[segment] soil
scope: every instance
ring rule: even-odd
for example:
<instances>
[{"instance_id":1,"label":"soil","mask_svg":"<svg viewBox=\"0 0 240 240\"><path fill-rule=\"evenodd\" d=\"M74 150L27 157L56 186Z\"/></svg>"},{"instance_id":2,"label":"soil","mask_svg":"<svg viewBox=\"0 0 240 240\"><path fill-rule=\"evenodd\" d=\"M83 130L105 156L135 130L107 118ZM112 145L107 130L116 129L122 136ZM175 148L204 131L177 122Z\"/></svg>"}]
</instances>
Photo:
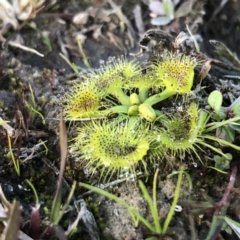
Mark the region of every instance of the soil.
<instances>
[{"instance_id":1,"label":"soil","mask_svg":"<svg viewBox=\"0 0 240 240\"><path fill-rule=\"evenodd\" d=\"M11 202L14 198L22 204L22 218L21 231L28 234L31 207L35 205L35 198L25 179L30 180L37 191L41 205L42 228L47 225L48 219L57 185L58 173L60 166L59 133L59 117L62 110L61 105L62 98L76 78L80 78L88 72L83 56L79 53L75 38L78 33L84 36L83 50L92 68L98 68L103 61L108 61L109 57L138 53L140 48L138 43L144 31L156 27L151 24L150 11L145 1L135 0L128 1L124 0L115 1L128 21L128 26L121 30L121 22L116 14L106 15L91 15L85 24L77 24L72 22L72 18L75 13L89 13L89 7L94 8L98 13L104 9L110 11L111 7L105 0L79 1L59 1L51 7L43 9L29 23L34 23L38 31L26 24L18 31L12 30L7 34L7 38L21 37L25 45L43 53L44 57L9 46L0 49L0 116L11 126L15 129L15 135L12 139L13 154L20 163L20 175L18 176L9 156L9 148L6 131L2 128L0 134L0 182L7 199ZM209 57L217 57L213 48L209 43L209 39L215 39L223 43L240 57L240 36L239 32L240 22L240 1L229 0L221 9L218 0L213 1L193 0L193 9L185 16L172 20L167 26L159 27L175 36L182 31L187 32L186 25L193 26L192 33L199 36L201 51ZM125 208L115 202L95 194L90 194L84 198L96 221L98 233L89 233L90 228L83 219L78 225L78 229L70 239L86 239L137 240L149 238L152 234L142 225L134 226L132 219ZM193 190L189 192L188 183L185 178L181 190L180 200L203 202L206 195L212 198L214 202L220 201L228 185L232 167L226 175L207 168L207 161L201 163L196 160L196 164L179 162L174 169L185 163L185 169L191 177L193 184ZM188 205L183 205L183 211L175 213L166 236L157 236L156 239L180 239L184 240L193 239L206 239L213 214L206 212L193 216ZM126 181L107 189L123 199L129 204L137 208L144 218L151 220L150 210L139 189L137 182ZM168 179L167 175L174 170L163 165L158 178L157 197L160 220L164 220L170 208L174 194L177 178ZM74 158L69 155L65 172L65 183L63 187L63 203L66 199L70 188L74 180L95 184L99 182L87 177L77 164ZM240 201L239 194L232 192L230 196L229 205L226 215L236 221L240 221ZM77 216L73 200L59 225L66 231L68 226ZM79 73L74 73L69 65L59 54L65 48L70 61L79 67ZM216 69L212 69L209 74L213 85L219 82L223 74ZM141 9L142 27L138 27L138 23L134 17L133 10L138 5ZM213 239L238 239L234 232L230 234L224 231ZM153 176L141 177L151 194ZM240 152L232 152L233 156L231 167L239 165ZM74 199L80 199L85 190L78 186L74 194ZM52 50L44 43L41 32L46 33L51 43ZM67 122L69 139L74 135L74 128ZM240 176L238 172L234 187L240 188ZM45 123L40 115L30 110L33 105L44 117ZM176 1L176 9L181 5L183 1ZM39 142L44 142L48 150L46 150ZM55 237L42 239L64 239ZM230 71L227 75L236 74ZM139 59L144 60L146 55ZM239 84L236 79L235 84Z\"/></svg>"}]
</instances>

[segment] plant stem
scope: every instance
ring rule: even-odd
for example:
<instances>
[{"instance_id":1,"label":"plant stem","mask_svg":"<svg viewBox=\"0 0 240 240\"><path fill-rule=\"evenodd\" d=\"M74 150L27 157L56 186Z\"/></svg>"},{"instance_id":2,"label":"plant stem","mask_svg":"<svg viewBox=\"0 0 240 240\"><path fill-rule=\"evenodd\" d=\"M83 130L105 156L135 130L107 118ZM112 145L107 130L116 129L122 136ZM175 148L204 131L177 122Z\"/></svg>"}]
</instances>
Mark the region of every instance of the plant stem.
<instances>
[{"instance_id":1,"label":"plant stem","mask_svg":"<svg viewBox=\"0 0 240 240\"><path fill-rule=\"evenodd\" d=\"M216 129L223 126L228 124L231 123L235 122L240 120L240 119L239 115L238 117L231 118L227 120L220 122L211 123L211 124L215 124L214 125L204 130L204 133L206 133Z\"/></svg>"},{"instance_id":2,"label":"plant stem","mask_svg":"<svg viewBox=\"0 0 240 240\"><path fill-rule=\"evenodd\" d=\"M167 89L164 90L164 91L159 94L156 94L148 98L143 102L146 103L147 103L152 106L153 105L162 101L174 95L177 92Z\"/></svg>"},{"instance_id":3,"label":"plant stem","mask_svg":"<svg viewBox=\"0 0 240 240\"><path fill-rule=\"evenodd\" d=\"M11 139L9 135L7 135L8 139L8 143L9 151L14 167L18 176L20 176L20 168L19 161L15 159L12 149Z\"/></svg>"},{"instance_id":4,"label":"plant stem","mask_svg":"<svg viewBox=\"0 0 240 240\"><path fill-rule=\"evenodd\" d=\"M220 144L222 144L232 148L236 150L240 151L240 147L225 140L220 138L208 135L202 135L201 137L215 141L219 143Z\"/></svg>"},{"instance_id":5,"label":"plant stem","mask_svg":"<svg viewBox=\"0 0 240 240\"><path fill-rule=\"evenodd\" d=\"M157 120L160 120L161 122L165 122L163 121L167 122L168 120L168 119L164 113L163 113L159 110L154 109L155 112L157 117Z\"/></svg>"},{"instance_id":6,"label":"plant stem","mask_svg":"<svg viewBox=\"0 0 240 240\"><path fill-rule=\"evenodd\" d=\"M83 58L83 61L85 65L87 68L91 68L91 66L85 53L84 52L81 41L79 37L76 37L76 39L79 51Z\"/></svg>"},{"instance_id":7,"label":"plant stem","mask_svg":"<svg viewBox=\"0 0 240 240\"><path fill-rule=\"evenodd\" d=\"M71 67L75 74L78 74L79 72L78 66L77 66L73 63L71 63L67 57L61 53L59 53L60 57L62 57L65 62Z\"/></svg>"},{"instance_id":8,"label":"plant stem","mask_svg":"<svg viewBox=\"0 0 240 240\"><path fill-rule=\"evenodd\" d=\"M208 116L209 116L207 112L203 110L202 110L199 112L199 116L197 124L197 128L196 128L198 133L201 133L203 131L206 124L208 120Z\"/></svg>"},{"instance_id":9,"label":"plant stem","mask_svg":"<svg viewBox=\"0 0 240 240\"><path fill-rule=\"evenodd\" d=\"M227 155L222 152L222 151L215 147L214 147L211 145L203 141L198 141L198 143L206 147L207 148L211 149L212 150L218 154L222 156L227 159L229 157ZM206 136L202 137L205 138L205 137Z\"/></svg>"},{"instance_id":10,"label":"plant stem","mask_svg":"<svg viewBox=\"0 0 240 240\"><path fill-rule=\"evenodd\" d=\"M139 116L130 116L128 123L128 127L129 131L137 129L139 125L140 121L141 120Z\"/></svg>"},{"instance_id":11,"label":"plant stem","mask_svg":"<svg viewBox=\"0 0 240 240\"><path fill-rule=\"evenodd\" d=\"M145 87L141 88L139 90L139 98L141 103L142 103L148 98L149 88Z\"/></svg>"},{"instance_id":12,"label":"plant stem","mask_svg":"<svg viewBox=\"0 0 240 240\"><path fill-rule=\"evenodd\" d=\"M106 110L103 110L103 112L105 111L111 113L119 113L128 114L128 110L129 106L121 105L116 105L118 106L114 106Z\"/></svg>"},{"instance_id":13,"label":"plant stem","mask_svg":"<svg viewBox=\"0 0 240 240\"><path fill-rule=\"evenodd\" d=\"M115 93L112 93L118 100L122 105L126 105L129 106L130 104L130 99L128 95L126 95L122 88L118 88L113 92Z\"/></svg>"}]
</instances>

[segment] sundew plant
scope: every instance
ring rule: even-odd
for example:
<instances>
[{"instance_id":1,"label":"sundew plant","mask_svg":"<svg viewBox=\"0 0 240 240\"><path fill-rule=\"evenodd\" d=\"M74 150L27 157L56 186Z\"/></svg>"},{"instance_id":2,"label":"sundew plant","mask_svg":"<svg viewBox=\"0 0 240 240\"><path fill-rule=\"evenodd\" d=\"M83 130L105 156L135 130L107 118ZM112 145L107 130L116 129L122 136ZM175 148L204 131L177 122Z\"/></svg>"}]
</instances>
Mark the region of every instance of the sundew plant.
<instances>
[{"instance_id":1,"label":"sundew plant","mask_svg":"<svg viewBox=\"0 0 240 240\"><path fill-rule=\"evenodd\" d=\"M150 167L173 156L179 160L184 160L187 154L196 156L201 161L201 153L208 148L214 153L226 157L221 148L227 145L240 151L240 148L225 139L217 138L216 133L218 128L231 123L216 122L212 117L215 112L201 109L196 101L192 101L190 97L194 92L197 77L195 73L195 68L204 64L196 58L176 48L171 50L163 49L160 59L149 60L145 63L140 63L137 58L129 59L125 57L113 58L108 63L93 71L78 82L66 94L63 103L65 119L69 121L82 121L76 132L76 137L72 140L71 150L91 172L99 171L101 175L111 175L116 172L120 173L122 169L128 169L135 174L138 167L148 171ZM177 98L181 102L180 106L174 107Z\"/></svg>"}]
</instances>

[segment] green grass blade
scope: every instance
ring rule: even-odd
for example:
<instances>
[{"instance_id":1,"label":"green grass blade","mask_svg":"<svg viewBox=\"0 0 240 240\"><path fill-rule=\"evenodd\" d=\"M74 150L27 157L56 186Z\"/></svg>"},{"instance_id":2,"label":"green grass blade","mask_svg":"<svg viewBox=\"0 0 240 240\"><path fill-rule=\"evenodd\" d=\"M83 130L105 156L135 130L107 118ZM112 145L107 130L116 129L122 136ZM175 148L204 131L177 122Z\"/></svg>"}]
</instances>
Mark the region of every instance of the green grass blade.
<instances>
[{"instance_id":1,"label":"green grass blade","mask_svg":"<svg viewBox=\"0 0 240 240\"><path fill-rule=\"evenodd\" d=\"M121 205L127 209L132 218L133 218L134 222L136 221L136 218L146 226L151 232L155 232L155 228L137 211L138 210L134 208L127 204L125 201L118 197L102 189L92 186L88 184L82 183L80 183L80 187L81 186L96 193L106 197L111 200L113 200ZM133 217L134 215L134 219Z\"/></svg>"},{"instance_id":2,"label":"green grass blade","mask_svg":"<svg viewBox=\"0 0 240 240\"><path fill-rule=\"evenodd\" d=\"M209 139L217 142L232 148L236 150L240 151L240 147L227 141L220 138L218 138L213 136L207 135L202 136L207 139Z\"/></svg>"},{"instance_id":3,"label":"green grass blade","mask_svg":"<svg viewBox=\"0 0 240 240\"><path fill-rule=\"evenodd\" d=\"M222 156L226 158L228 158L228 156L222 152L222 151L217 149L216 147L211 146L211 145L206 143L202 141L199 141L198 143L212 150Z\"/></svg>"},{"instance_id":4,"label":"green grass blade","mask_svg":"<svg viewBox=\"0 0 240 240\"><path fill-rule=\"evenodd\" d=\"M61 162L58 180L57 187L57 189L52 206L52 209L50 219L51 223L56 224L58 224L60 208L61 208L62 192L62 188L63 176L66 163L67 155L67 132L66 127L63 121L63 117L61 114L60 119L60 142L61 158Z\"/></svg>"},{"instance_id":5,"label":"green grass blade","mask_svg":"<svg viewBox=\"0 0 240 240\"><path fill-rule=\"evenodd\" d=\"M209 128L204 129L204 133L206 133L214 130L220 127L227 125L227 124L235 122L240 120L240 117L233 117L235 118L231 118L227 120L220 122L214 122L210 124L214 126L207 127Z\"/></svg>"},{"instance_id":6,"label":"green grass blade","mask_svg":"<svg viewBox=\"0 0 240 240\"><path fill-rule=\"evenodd\" d=\"M58 213L58 217L56 221L57 223L61 220L63 215L70 203L70 202L72 199L76 186L76 181L74 181L74 183L72 185L71 190L69 194L66 202L63 206L59 214Z\"/></svg>"},{"instance_id":7,"label":"green grass blade","mask_svg":"<svg viewBox=\"0 0 240 240\"><path fill-rule=\"evenodd\" d=\"M141 180L139 180L139 186L142 192L144 197L148 204L154 221L154 233L160 234L162 232L159 220L158 214L158 210L154 204L154 203L147 190L145 186Z\"/></svg>"},{"instance_id":8,"label":"green grass blade","mask_svg":"<svg viewBox=\"0 0 240 240\"><path fill-rule=\"evenodd\" d=\"M190 175L185 171L183 171L183 173L186 177L188 181L189 186L189 190L190 192L193 188L192 180ZM167 175L167 178L170 178L174 175L179 174L180 171L173 171L171 174Z\"/></svg>"},{"instance_id":9,"label":"green grass blade","mask_svg":"<svg viewBox=\"0 0 240 240\"><path fill-rule=\"evenodd\" d=\"M30 182L27 178L26 181L29 186L30 186L33 192L35 197L36 205L40 204L39 203L39 200L37 192L35 188L31 182L31 180Z\"/></svg>"},{"instance_id":10,"label":"green grass blade","mask_svg":"<svg viewBox=\"0 0 240 240\"><path fill-rule=\"evenodd\" d=\"M178 176L178 179L176 188L173 201L170 209L166 219L164 222L163 229L162 233L165 234L172 219L174 214L175 208L177 204L180 194L181 185L182 181L183 174L183 170L181 169Z\"/></svg>"},{"instance_id":11,"label":"green grass blade","mask_svg":"<svg viewBox=\"0 0 240 240\"><path fill-rule=\"evenodd\" d=\"M14 155L12 150L11 139L9 135L7 135L8 140L8 144L10 155L12 159L13 164L16 172L19 177L20 175L20 168L19 161L15 159Z\"/></svg>"}]
</instances>

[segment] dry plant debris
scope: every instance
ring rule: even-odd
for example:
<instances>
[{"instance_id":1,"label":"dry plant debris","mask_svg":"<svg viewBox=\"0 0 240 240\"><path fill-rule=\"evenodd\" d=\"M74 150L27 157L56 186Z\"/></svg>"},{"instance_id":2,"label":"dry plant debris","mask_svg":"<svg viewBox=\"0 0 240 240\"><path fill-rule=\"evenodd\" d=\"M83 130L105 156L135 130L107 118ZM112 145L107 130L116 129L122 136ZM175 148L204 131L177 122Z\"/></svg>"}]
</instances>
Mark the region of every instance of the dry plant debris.
<instances>
[{"instance_id":1,"label":"dry plant debris","mask_svg":"<svg viewBox=\"0 0 240 240\"><path fill-rule=\"evenodd\" d=\"M37 51L33 49L23 45L20 41L16 40L10 40L5 38L4 35L5 34L12 28L15 30L19 30L24 24L35 17L38 11L42 8L45 1L46 0L33 1L35 0L13 0L10 2L6 0L1 0L0 5L0 41L5 45L7 44L11 46L20 48L26 51L32 52L39 55L43 57L43 55Z\"/></svg>"}]
</instances>

